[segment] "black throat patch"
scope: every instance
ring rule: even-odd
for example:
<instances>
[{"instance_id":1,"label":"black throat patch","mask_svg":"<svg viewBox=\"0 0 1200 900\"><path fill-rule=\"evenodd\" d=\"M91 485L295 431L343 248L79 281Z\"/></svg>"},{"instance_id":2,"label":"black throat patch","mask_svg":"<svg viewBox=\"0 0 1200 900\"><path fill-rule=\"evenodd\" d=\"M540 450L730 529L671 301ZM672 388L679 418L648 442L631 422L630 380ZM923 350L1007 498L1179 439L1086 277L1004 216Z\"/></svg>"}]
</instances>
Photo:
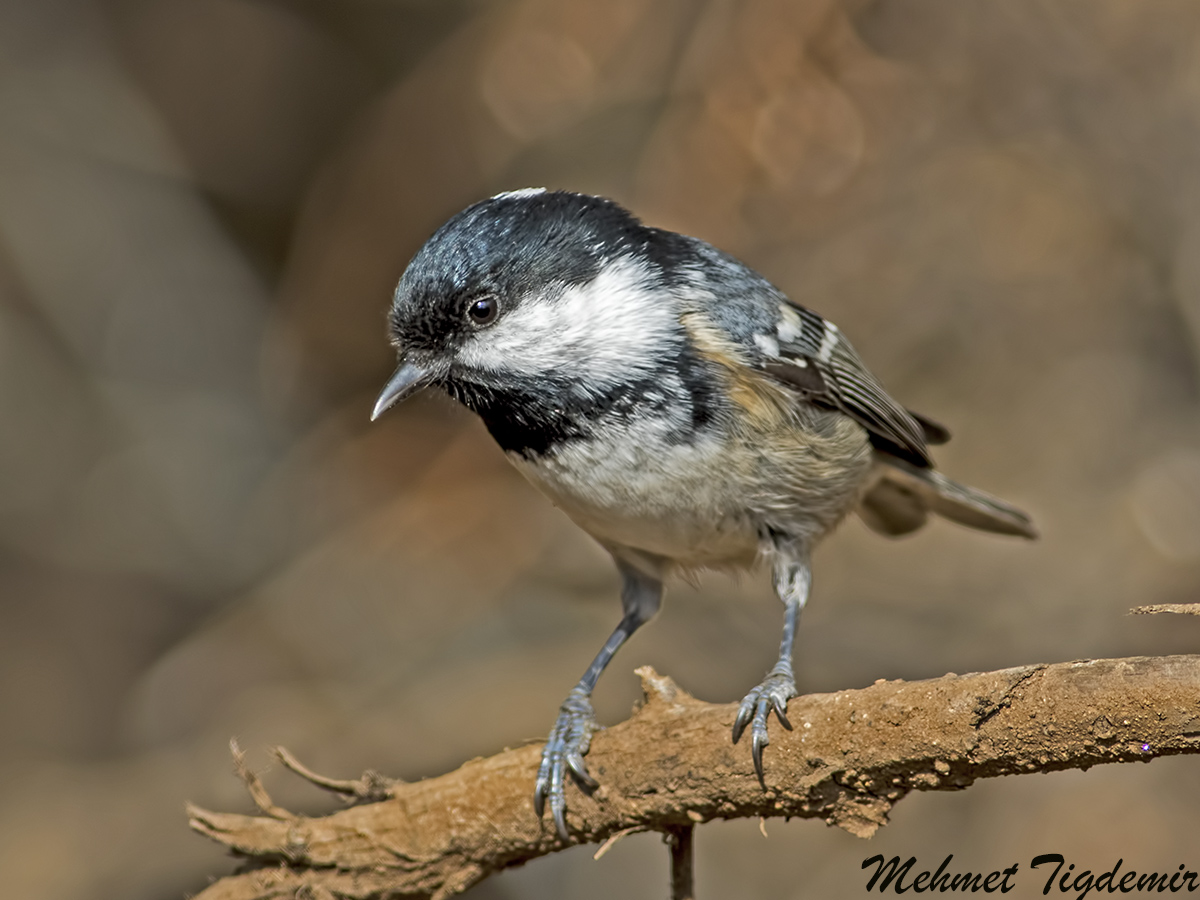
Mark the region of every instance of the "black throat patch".
<instances>
[{"instance_id":1,"label":"black throat patch","mask_svg":"<svg viewBox=\"0 0 1200 900\"><path fill-rule=\"evenodd\" d=\"M601 428L614 427L638 417L671 421L664 438L669 444L689 444L716 422L719 401L710 390L712 379L701 372L702 362L687 348L674 358L666 361L657 370L600 390L554 376L526 376L519 379L504 378L485 383L475 378L452 375L442 386L448 394L479 415L501 449L531 459L545 455L565 441L590 439Z\"/></svg>"}]
</instances>

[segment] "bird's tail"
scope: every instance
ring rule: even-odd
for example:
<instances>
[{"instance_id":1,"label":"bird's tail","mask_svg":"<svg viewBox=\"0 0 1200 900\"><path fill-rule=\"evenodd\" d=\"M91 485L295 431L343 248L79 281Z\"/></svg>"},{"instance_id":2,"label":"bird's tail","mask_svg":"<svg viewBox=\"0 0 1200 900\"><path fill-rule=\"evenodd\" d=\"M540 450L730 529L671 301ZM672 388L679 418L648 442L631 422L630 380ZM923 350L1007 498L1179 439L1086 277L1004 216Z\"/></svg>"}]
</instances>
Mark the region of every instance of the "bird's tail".
<instances>
[{"instance_id":1,"label":"bird's tail","mask_svg":"<svg viewBox=\"0 0 1200 900\"><path fill-rule=\"evenodd\" d=\"M872 529L887 535L902 535L919 528L931 512L966 526L990 532L1036 538L1038 534L1031 519L1025 512L989 494L956 482L932 469L919 468L899 459L883 454L877 454L875 476L860 500L858 514Z\"/></svg>"}]
</instances>

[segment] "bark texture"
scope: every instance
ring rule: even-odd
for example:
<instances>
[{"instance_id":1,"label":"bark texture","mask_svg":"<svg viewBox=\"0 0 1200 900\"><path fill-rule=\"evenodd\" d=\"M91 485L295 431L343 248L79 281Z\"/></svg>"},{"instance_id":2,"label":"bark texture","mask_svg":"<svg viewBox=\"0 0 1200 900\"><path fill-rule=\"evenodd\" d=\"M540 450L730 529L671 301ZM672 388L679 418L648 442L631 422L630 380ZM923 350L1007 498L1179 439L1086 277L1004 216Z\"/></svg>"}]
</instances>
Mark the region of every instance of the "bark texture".
<instances>
[{"instance_id":1,"label":"bark texture","mask_svg":"<svg viewBox=\"0 0 1200 900\"><path fill-rule=\"evenodd\" d=\"M646 700L629 720L594 735L587 765L602 786L590 797L571 786L567 814L574 843L603 842L622 832L675 829L719 818L786 816L821 819L865 838L886 822L890 808L911 790L957 790L985 777L1058 770L1200 752L1200 655L1083 661L1016 668L915 682L881 681L864 689L796 697L787 708L794 732L772 722L771 743L765 754L766 791L756 779L747 745L732 746L729 735L737 706L701 703L649 668L640 669ZM189 808L191 827L249 859L250 869L211 884L196 900L244 900L285 897L449 897L490 874L562 848L551 822L537 820L532 809L533 782L542 746L532 745L473 760L443 776L414 783L387 783L372 773L355 782L310 778L350 797L383 799L312 819L274 807L252 774L243 774L264 816L246 816Z\"/></svg>"}]
</instances>

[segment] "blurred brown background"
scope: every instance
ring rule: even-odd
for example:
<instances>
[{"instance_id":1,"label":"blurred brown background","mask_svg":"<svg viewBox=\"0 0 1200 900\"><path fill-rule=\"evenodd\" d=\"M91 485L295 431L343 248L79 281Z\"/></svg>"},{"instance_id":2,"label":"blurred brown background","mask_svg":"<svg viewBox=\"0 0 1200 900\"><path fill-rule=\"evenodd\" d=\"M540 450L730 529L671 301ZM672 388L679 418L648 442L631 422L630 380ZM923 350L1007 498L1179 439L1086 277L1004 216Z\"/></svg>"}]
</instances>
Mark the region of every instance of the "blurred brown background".
<instances>
[{"instance_id":1,"label":"blurred brown background","mask_svg":"<svg viewBox=\"0 0 1200 900\"><path fill-rule=\"evenodd\" d=\"M1200 651L1200 621L1125 616L1136 603L1194 601L1200 574L1200 6L1190 0L990 0L910 3L757 0L6 0L0 6L0 877L6 897L177 898L233 864L185 826L182 802L249 810L227 756L235 734L261 770L278 742L323 773L350 777L369 767L412 780L545 733L563 696L619 617L616 575L602 554L510 470L476 421L438 397L422 397L369 427L370 404L394 362L382 327L391 289L411 254L438 224L469 201L503 190L538 184L613 195L652 223L697 234L746 259L796 298L836 320L898 399L951 425L957 439L937 455L946 472L1030 508L1045 533L1036 546L939 524L893 544L850 522L818 553L816 591L798 639L798 680L812 691L1077 657ZM813 822L711 823L697 832L701 897L859 897L862 859L879 851L991 870L1059 851L1083 868L1200 868L1200 763L1186 758L981 784L964 793L911 796L870 844ZM601 721L623 719L637 691L633 667L650 662L704 700L736 701L772 663L782 613L763 578L713 578L672 589L663 614L619 655L596 695ZM666 854L655 835L638 835L594 863L584 848L539 861L474 889L475 898L661 898ZM331 807L316 791L272 770L266 781L280 803L311 812ZM1026 874L1017 896L1034 896L1043 882Z\"/></svg>"}]
</instances>

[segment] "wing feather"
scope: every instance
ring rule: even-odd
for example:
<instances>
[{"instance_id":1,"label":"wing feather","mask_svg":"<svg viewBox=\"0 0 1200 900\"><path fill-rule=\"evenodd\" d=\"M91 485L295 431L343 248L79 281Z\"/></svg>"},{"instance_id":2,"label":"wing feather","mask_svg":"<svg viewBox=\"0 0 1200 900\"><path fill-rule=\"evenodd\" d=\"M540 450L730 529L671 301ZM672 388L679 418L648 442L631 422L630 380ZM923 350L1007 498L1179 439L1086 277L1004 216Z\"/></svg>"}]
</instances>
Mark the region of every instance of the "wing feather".
<instances>
[{"instance_id":1,"label":"wing feather","mask_svg":"<svg viewBox=\"0 0 1200 900\"><path fill-rule=\"evenodd\" d=\"M797 389L809 402L845 413L865 427L877 447L921 467L931 466L927 445L927 432L920 421L892 399L864 365L852 346L834 325L811 311L790 302L781 306L781 319L775 337L779 347L778 358L768 361L765 367L769 374Z\"/></svg>"}]
</instances>

